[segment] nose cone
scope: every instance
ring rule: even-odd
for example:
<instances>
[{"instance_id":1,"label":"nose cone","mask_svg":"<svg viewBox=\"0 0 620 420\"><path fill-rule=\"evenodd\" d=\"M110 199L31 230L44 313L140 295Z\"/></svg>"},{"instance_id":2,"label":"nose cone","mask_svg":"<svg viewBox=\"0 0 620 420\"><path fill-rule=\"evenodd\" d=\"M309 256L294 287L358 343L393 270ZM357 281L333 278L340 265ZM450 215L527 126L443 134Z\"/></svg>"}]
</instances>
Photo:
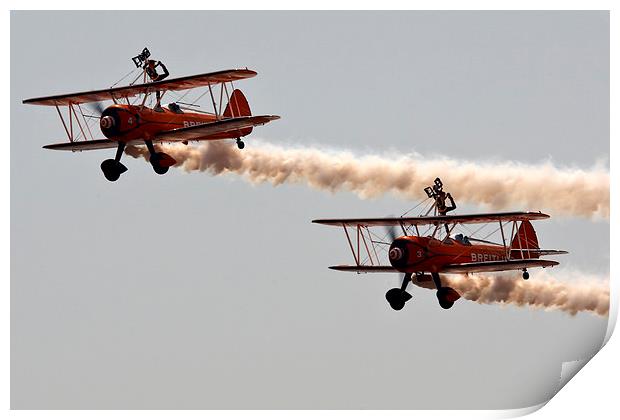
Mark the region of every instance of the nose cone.
<instances>
[{"instance_id":1,"label":"nose cone","mask_svg":"<svg viewBox=\"0 0 620 420\"><path fill-rule=\"evenodd\" d=\"M389 263L395 268L399 269L405 267L407 264L409 254L407 241L402 239L395 239L391 245L388 253Z\"/></svg>"},{"instance_id":2,"label":"nose cone","mask_svg":"<svg viewBox=\"0 0 620 420\"><path fill-rule=\"evenodd\" d=\"M389 257L390 261L395 262L402 260L404 253L403 249L399 247L394 247L390 249L389 253Z\"/></svg>"},{"instance_id":3,"label":"nose cone","mask_svg":"<svg viewBox=\"0 0 620 420\"><path fill-rule=\"evenodd\" d=\"M108 115L109 116L103 116L100 120L100 124L101 128L105 130L114 127L115 122L113 117Z\"/></svg>"},{"instance_id":4,"label":"nose cone","mask_svg":"<svg viewBox=\"0 0 620 420\"><path fill-rule=\"evenodd\" d=\"M426 249L423 244L419 243L416 238L408 237L401 237L394 240L391 245L388 254L389 261L392 266L400 270L415 268L414 266L424 261L427 254Z\"/></svg>"}]
</instances>

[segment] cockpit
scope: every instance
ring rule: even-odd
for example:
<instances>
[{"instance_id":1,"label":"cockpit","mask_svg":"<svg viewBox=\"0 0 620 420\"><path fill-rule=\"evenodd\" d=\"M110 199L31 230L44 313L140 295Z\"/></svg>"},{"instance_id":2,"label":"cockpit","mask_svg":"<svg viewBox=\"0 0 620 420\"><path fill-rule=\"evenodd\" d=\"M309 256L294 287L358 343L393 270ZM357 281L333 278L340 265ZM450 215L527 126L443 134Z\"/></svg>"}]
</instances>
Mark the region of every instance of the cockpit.
<instances>
[{"instance_id":1,"label":"cockpit","mask_svg":"<svg viewBox=\"0 0 620 420\"><path fill-rule=\"evenodd\" d=\"M173 102L167 105L168 109L173 112L178 114L182 114L183 112L183 111L179 105L177 103Z\"/></svg>"},{"instance_id":2,"label":"cockpit","mask_svg":"<svg viewBox=\"0 0 620 420\"><path fill-rule=\"evenodd\" d=\"M463 245L470 246L472 245L468 237L469 236L464 236L464 235L460 233L456 235L455 234L454 240L459 243Z\"/></svg>"}]
</instances>

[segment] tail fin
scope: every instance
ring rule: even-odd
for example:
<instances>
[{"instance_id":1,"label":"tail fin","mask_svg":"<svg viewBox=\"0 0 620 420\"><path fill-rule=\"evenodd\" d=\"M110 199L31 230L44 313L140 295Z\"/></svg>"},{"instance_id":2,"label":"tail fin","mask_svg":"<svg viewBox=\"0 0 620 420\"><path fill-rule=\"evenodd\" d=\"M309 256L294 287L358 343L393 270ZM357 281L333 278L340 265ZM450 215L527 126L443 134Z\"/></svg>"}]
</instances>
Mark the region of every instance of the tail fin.
<instances>
[{"instance_id":1,"label":"tail fin","mask_svg":"<svg viewBox=\"0 0 620 420\"><path fill-rule=\"evenodd\" d=\"M248 101L240 90L235 89L230 97L229 102L224 111L223 116L227 118L241 117L244 116L252 116Z\"/></svg>"},{"instance_id":2,"label":"tail fin","mask_svg":"<svg viewBox=\"0 0 620 420\"><path fill-rule=\"evenodd\" d=\"M521 258L521 252L527 251L529 258L534 256L528 251L539 250L538 238L532 224L527 220L522 221L518 230L512 241L511 246L512 251L511 253L513 258Z\"/></svg>"}]
</instances>

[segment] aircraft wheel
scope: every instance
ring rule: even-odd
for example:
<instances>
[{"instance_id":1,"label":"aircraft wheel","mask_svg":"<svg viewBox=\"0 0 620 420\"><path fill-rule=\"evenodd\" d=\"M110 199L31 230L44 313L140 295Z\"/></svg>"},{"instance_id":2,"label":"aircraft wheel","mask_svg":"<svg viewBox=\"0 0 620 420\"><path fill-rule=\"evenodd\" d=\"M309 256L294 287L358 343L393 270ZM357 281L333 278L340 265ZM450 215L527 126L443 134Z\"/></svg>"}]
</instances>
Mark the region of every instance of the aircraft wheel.
<instances>
[{"instance_id":1,"label":"aircraft wheel","mask_svg":"<svg viewBox=\"0 0 620 420\"><path fill-rule=\"evenodd\" d=\"M398 311L404 308L406 302L411 299L412 296L409 293L398 288L394 288L389 290L386 294L386 299L390 305L394 310Z\"/></svg>"},{"instance_id":2,"label":"aircraft wheel","mask_svg":"<svg viewBox=\"0 0 620 420\"><path fill-rule=\"evenodd\" d=\"M149 160L152 166L154 171L158 174L162 175L168 172L169 167L177 163L172 157L165 153L161 152L157 152L152 154Z\"/></svg>"},{"instance_id":3,"label":"aircraft wheel","mask_svg":"<svg viewBox=\"0 0 620 420\"><path fill-rule=\"evenodd\" d=\"M451 302L443 300L439 300L439 305L444 309L449 309L453 306L454 302Z\"/></svg>"},{"instance_id":4,"label":"aircraft wheel","mask_svg":"<svg viewBox=\"0 0 620 420\"><path fill-rule=\"evenodd\" d=\"M442 287L437 290L436 295L440 306L444 309L450 309L453 305L456 300L460 298L460 295L453 289L449 287Z\"/></svg>"},{"instance_id":5,"label":"aircraft wheel","mask_svg":"<svg viewBox=\"0 0 620 420\"><path fill-rule=\"evenodd\" d=\"M104 172L104 175L107 180L113 182L117 181L120 177L120 174L117 172Z\"/></svg>"},{"instance_id":6,"label":"aircraft wheel","mask_svg":"<svg viewBox=\"0 0 620 420\"><path fill-rule=\"evenodd\" d=\"M157 174L162 175L167 173L169 168L170 167L165 167L161 166L158 164L152 164L153 169Z\"/></svg>"},{"instance_id":7,"label":"aircraft wheel","mask_svg":"<svg viewBox=\"0 0 620 420\"><path fill-rule=\"evenodd\" d=\"M241 140L239 139L238 138L236 142L239 149L243 149L245 147L245 143Z\"/></svg>"},{"instance_id":8,"label":"aircraft wheel","mask_svg":"<svg viewBox=\"0 0 620 420\"><path fill-rule=\"evenodd\" d=\"M527 271L524 271L522 275L522 276L524 280L528 280L530 275L529 274Z\"/></svg>"},{"instance_id":9,"label":"aircraft wheel","mask_svg":"<svg viewBox=\"0 0 620 420\"><path fill-rule=\"evenodd\" d=\"M113 159L108 159L103 161L100 166L103 173L106 179L112 182L117 181L122 173L128 170L124 165L117 161Z\"/></svg>"}]
</instances>

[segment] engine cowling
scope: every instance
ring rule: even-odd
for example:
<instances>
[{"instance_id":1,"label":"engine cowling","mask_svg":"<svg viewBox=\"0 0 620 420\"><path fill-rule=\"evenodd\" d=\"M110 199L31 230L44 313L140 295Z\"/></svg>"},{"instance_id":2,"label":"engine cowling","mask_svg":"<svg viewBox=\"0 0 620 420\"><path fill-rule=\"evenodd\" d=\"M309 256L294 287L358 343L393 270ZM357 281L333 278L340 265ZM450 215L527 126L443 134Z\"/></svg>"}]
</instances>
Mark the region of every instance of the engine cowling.
<instances>
[{"instance_id":1,"label":"engine cowling","mask_svg":"<svg viewBox=\"0 0 620 420\"><path fill-rule=\"evenodd\" d=\"M388 252L388 256L390 263L394 268L401 269L405 269L406 267L414 265L422 261L426 255L426 248L411 239L403 238L398 238L392 243Z\"/></svg>"},{"instance_id":2,"label":"engine cowling","mask_svg":"<svg viewBox=\"0 0 620 420\"><path fill-rule=\"evenodd\" d=\"M127 135L129 133L139 125L139 115L126 108L116 105L112 105L103 111L100 118L100 127L103 134L108 138L116 138Z\"/></svg>"}]
</instances>

